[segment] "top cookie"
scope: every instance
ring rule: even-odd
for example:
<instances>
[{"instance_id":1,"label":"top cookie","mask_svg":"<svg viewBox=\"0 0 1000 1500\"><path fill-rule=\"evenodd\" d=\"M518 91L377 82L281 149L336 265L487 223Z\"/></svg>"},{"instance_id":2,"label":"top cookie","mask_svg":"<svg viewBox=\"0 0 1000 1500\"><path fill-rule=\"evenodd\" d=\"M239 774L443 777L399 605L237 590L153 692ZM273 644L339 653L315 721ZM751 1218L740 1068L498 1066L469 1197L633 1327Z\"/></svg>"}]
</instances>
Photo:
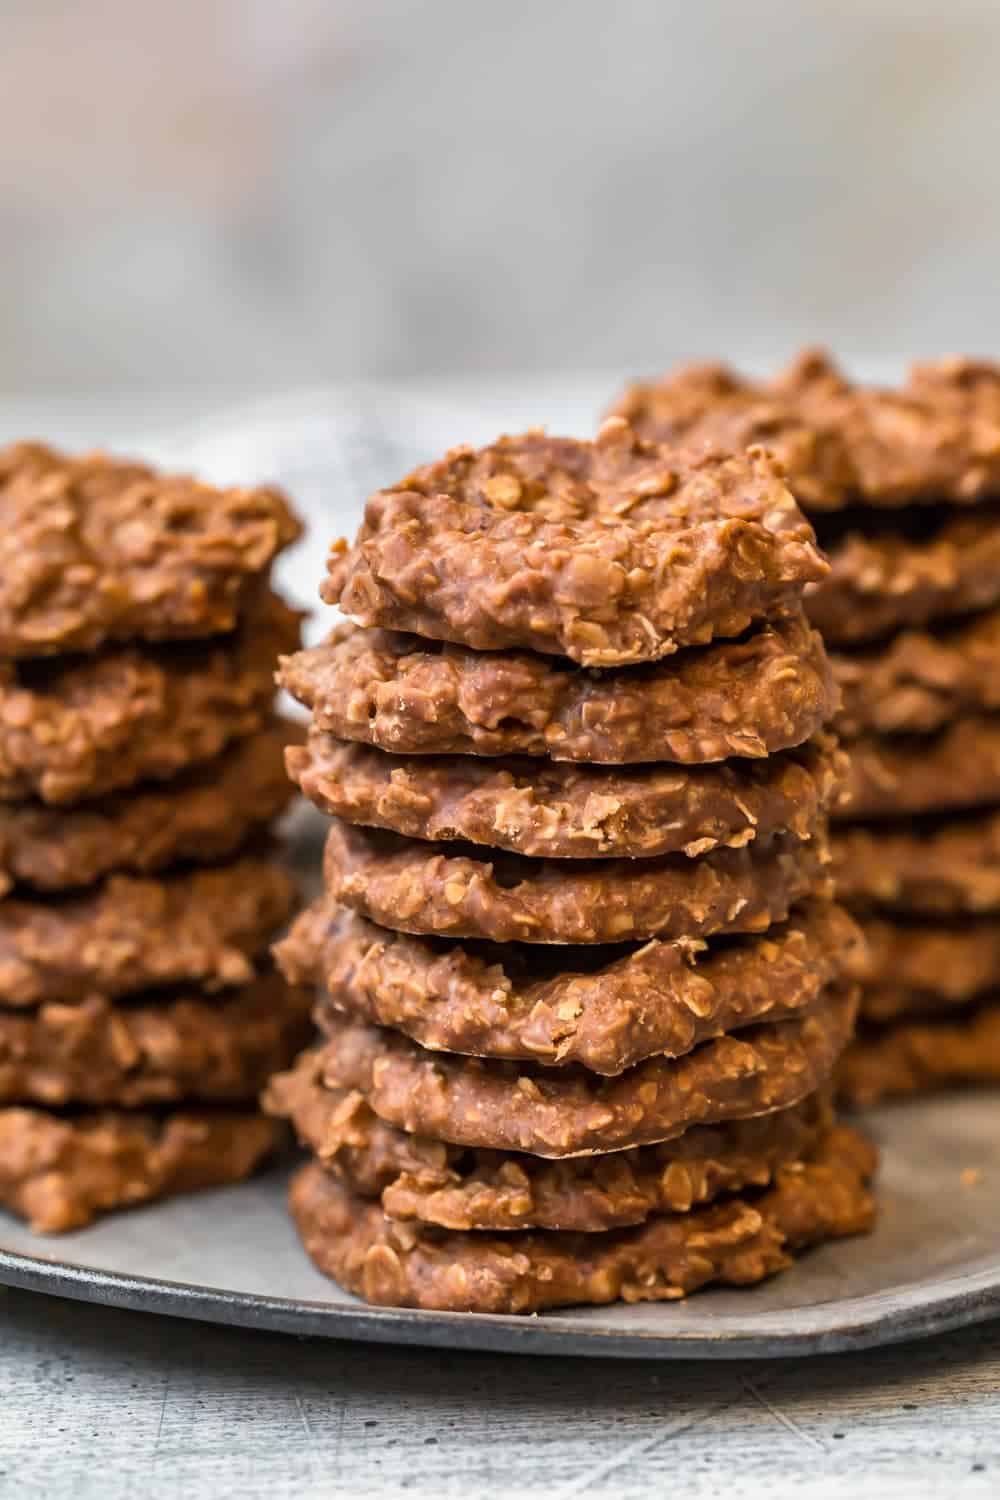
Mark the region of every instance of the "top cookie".
<instances>
[{"instance_id":1,"label":"top cookie","mask_svg":"<svg viewBox=\"0 0 1000 1500\"><path fill-rule=\"evenodd\" d=\"M1000 365L954 357L915 366L900 389L884 390L851 384L823 351L806 350L771 381L752 381L718 363L684 367L657 381L631 384L611 408L647 437L661 442L718 443L735 452L759 443L777 455L786 469L791 489L805 508L828 512L855 503L884 507L945 500L962 505L1000 494Z\"/></svg>"},{"instance_id":2,"label":"top cookie","mask_svg":"<svg viewBox=\"0 0 1000 1500\"><path fill-rule=\"evenodd\" d=\"M22 443L0 450L0 656L23 658L90 649L110 640L203 637L234 628L248 587L300 533L300 525L280 492L272 489L216 489L186 477L163 476L148 467L95 454L72 459L42 445Z\"/></svg>"},{"instance_id":3,"label":"top cookie","mask_svg":"<svg viewBox=\"0 0 1000 1500\"><path fill-rule=\"evenodd\" d=\"M458 448L368 501L364 522L353 547L334 546L321 594L357 623L389 627L486 650L523 646L595 667L660 659L684 646L737 635L757 620L780 615L798 606L806 583L822 580L828 569L775 461L757 449L739 457L675 452L641 439L621 420L612 420L593 443L551 437L538 430L480 449Z\"/></svg>"}]
</instances>

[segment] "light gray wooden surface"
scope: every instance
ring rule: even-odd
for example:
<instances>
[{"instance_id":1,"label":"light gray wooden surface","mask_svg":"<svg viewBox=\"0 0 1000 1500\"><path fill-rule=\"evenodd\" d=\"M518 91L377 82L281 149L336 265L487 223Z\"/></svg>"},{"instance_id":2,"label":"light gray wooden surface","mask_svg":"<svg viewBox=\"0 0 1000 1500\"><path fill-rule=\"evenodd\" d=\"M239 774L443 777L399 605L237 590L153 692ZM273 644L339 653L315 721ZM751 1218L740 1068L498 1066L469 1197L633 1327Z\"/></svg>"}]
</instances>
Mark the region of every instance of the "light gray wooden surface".
<instances>
[{"instance_id":1,"label":"light gray wooden surface","mask_svg":"<svg viewBox=\"0 0 1000 1500\"><path fill-rule=\"evenodd\" d=\"M274 1500L399 1494L484 1500L510 1496L653 1496L847 1500L995 1496L1000 1490L1000 1324L863 1356L731 1364L608 1362L473 1355L306 1341L127 1313L12 1291L0 1294L0 1495L11 1500Z\"/></svg>"}]
</instances>

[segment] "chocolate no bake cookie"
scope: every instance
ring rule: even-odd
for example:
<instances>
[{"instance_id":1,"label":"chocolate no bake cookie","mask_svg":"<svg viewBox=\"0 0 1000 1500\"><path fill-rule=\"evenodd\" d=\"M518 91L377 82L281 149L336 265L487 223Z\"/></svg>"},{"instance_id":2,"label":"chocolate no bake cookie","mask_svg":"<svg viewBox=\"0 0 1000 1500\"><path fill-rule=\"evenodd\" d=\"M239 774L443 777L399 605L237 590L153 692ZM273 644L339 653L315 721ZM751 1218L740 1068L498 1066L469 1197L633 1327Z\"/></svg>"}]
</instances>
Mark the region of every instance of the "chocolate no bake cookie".
<instances>
[{"instance_id":1,"label":"chocolate no bake cookie","mask_svg":"<svg viewBox=\"0 0 1000 1500\"><path fill-rule=\"evenodd\" d=\"M880 389L851 383L823 350L806 350L772 380L752 380L719 363L685 366L658 380L631 384L611 409L643 435L654 440L689 445L712 443L736 452L757 443L775 453L785 467L790 487L806 508L829 512L857 503L884 508L945 501L968 506L1000 493L1000 365L955 357L913 366L908 379L897 389Z\"/></svg>"},{"instance_id":2,"label":"chocolate no bake cookie","mask_svg":"<svg viewBox=\"0 0 1000 1500\"><path fill-rule=\"evenodd\" d=\"M872 1226L873 1204L867 1185L875 1166L874 1150L854 1132L842 1127L830 1131L808 1160L777 1168L774 1186L761 1192L750 1191L682 1215L656 1215L637 1228L608 1234L524 1231L500 1237L444 1231L391 1220L379 1204L356 1198L317 1163L304 1167L293 1181L290 1197L292 1213L307 1251L320 1270L372 1303L457 1311L525 1313L572 1304L675 1300L712 1282L746 1286L788 1267L793 1253L821 1240L863 1232Z\"/></svg>"},{"instance_id":3,"label":"chocolate no bake cookie","mask_svg":"<svg viewBox=\"0 0 1000 1500\"><path fill-rule=\"evenodd\" d=\"M852 821L955 812L1000 802L1000 715L983 715L956 720L931 736L861 737L850 743L843 797L833 810L834 817Z\"/></svg>"},{"instance_id":4,"label":"chocolate no bake cookie","mask_svg":"<svg viewBox=\"0 0 1000 1500\"><path fill-rule=\"evenodd\" d=\"M693 860L682 854L644 860L568 861L537 859L462 844L435 846L388 833L335 822L327 840L324 867L327 890L341 902L380 925L411 933L522 942L585 944L629 941L653 937L698 938L718 932L757 932L786 917L792 905L808 895L830 893L825 868L830 856L824 836L805 843L786 834L742 849L718 849Z\"/></svg>"},{"instance_id":5,"label":"chocolate no bake cookie","mask_svg":"<svg viewBox=\"0 0 1000 1500\"><path fill-rule=\"evenodd\" d=\"M1000 810L952 821L934 821L926 828L911 823L898 832L893 826L873 830L857 827L838 829L830 841L833 854L832 870L840 896L853 907L873 906L900 911L945 914L985 912L1000 912Z\"/></svg>"},{"instance_id":6,"label":"chocolate no bake cookie","mask_svg":"<svg viewBox=\"0 0 1000 1500\"><path fill-rule=\"evenodd\" d=\"M583 669L570 662L524 652L482 652L390 631L337 627L326 642L282 660L279 676L284 687L310 710L315 728L396 753L528 754L563 761L621 764L659 760L691 764L736 757L760 758L803 743L831 718L839 699L821 640L799 610L780 620L763 623L742 638L684 650L663 662L609 672Z\"/></svg>"},{"instance_id":7,"label":"chocolate no bake cookie","mask_svg":"<svg viewBox=\"0 0 1000 1500\"><path fill-rule=\"evenodd\" d=\"M957 1086L995 1086L1000 1083L1000 1004L995 999L962 1018L934 1019L893 1025L882 1030L863 1029L844 1054L838 1070L838 1089L843 1098L856 1108L870 1108L881 1101Z\"/></svg>"},{"instance_id":8,"label":"chocolate no bake cookie","mask_svg":"<svg viewBox=\"0 0 1000 1500\"><path fill-rule=\"evenodd\" d=\"M11 1107L0 1109L0 1205L26 1219L34 1233L51 1234L82 1228L104 1214L177 1195L244 1180L279 1146L283 1132L278 1123L256 1112L215 1109L191 1109L159 1115L114 1111L64 1116L35 1108Z\"/></svg>"},{"instance_id":9,"label":"chocolate no bake cookie","mask_svg":"<svg viewBox=\"0 0 1000 1500\"><path fill-rule=\"evenodd\" d=\"M113 876L95 889L58 898L8 898L0 902L0 1002L6 1007L28 1007L45 1001L78 1002L93 994L114 997L162 985L194 981L209 990L245 983L253 975L253 961L292 911L297 893L293 879L279 866L273 851L246 854L226 865L171 874L158 879Z\"/></svg>"},{"instance_id":10,"label":"chocolate no bake cookie","mask_svg":"<svg viewBox=\"0 0 1000 1500\"><path fill-rule=\"evenodd\" d=\"M754 622L798 606L804 584L822 579L828 571L776 463L757 449L739 458L704 452L682 454L642 441L620 420L607 423L594 443L552 438L537 430L478 450L459 448L370 499L354 547L333 550L321 595L356 623L409 631L486 650L520 646L599 667L655 660L686 646L738 635Z\"/></svg>"},{"instance_id":11,"label":"chocolate no bake cookie","mask_svg":"<svg viewBox=\"0 0 1000 1500\"><path fill-rule=\"evenodd\" d=\"M91 885L112 873L153 874L184 861L213 862L233 855L251 834L273 821L289 803L294 791L284 771L283 749L299 737L299 725L278 718L261 731L236 742L218 758L167 784L145 784L132 791L70 808L56 808L36 802L0 805L0 897L17 885L51 893Z\"/></svg>"},{"instance_id":12,"label":"chocolate no bake cookie","mask_svg":"<svg viewBox=\"0 0 1000 1500\"><path fill-rule=\"evenodd\" d=\"M261 729L268 720L274 696L273 674L276 657L298 643L301 618L271 593L258 600L238 631L209 641L152 647L124 646L87 657L28 663L0 663L0 801L20 801L31 796L59 805L99 796L149 779L165 780L217 755L231 742Z\"/></svg>"},{"instance_id":13,"label":"chocolate no bake cookie","mask_svg":"<svg viewBox=\"0 0 1000 1500\"><path fill-rule=\"evenodd\" d=\"M667 1140L696 1125L716 1124L788 1108L823 1086L852 1032L857 1000L855 991L833 988L802 1018L752 1027L738 1034L709 1041L678 1060L652 1058L611 1079L573 1065L556 1069L428 1052L395 1032L343 1020L324 1010L317 1016L327 1041L322 1053L324 1082L339 1088L358 1091L377 1115L400 1129L462 1145L559 1157L602 1153Z\"/></svg>"},{"instance_id":14,"label":"chocolate no bake cookie","mask_svg":"<svg viewBox=\"0 0 1000 1500\"><path fill-rule=\"evenodd\" d=\"M283 496L274 489L216 489L189 478L162 475L141 464L115 460L99 453L70 458L40 444L20 443L0 451L0 657L25 658L88 650L110 641L203 637L233 629L256 579L267 572L275 556L299 536L300 527Z\"/></svg>"},{"instance_id":15,"label":"chocolate no bake cookie","mask_svg":"<svg viewBox=\"0 0 1000 1500\"><path fill-rule=\"evenodd\" d=\"M196 990L138 997L133 1003L118 1006L95 994L74 1005L48 1003L31 1012L0 1011L0 1103L11 1104L145 1106L182 1099L252 1102L274 1072L287 1067L309 1035L310 994L287 985L275 972L266 972L233 990L211 998Z\"/></svg>"},{"instance_id":16,"label":"chocolate no bake cookie","mask_svg":"<svg viewBox=\"0 0 1000 1500\"><path fill-rule=\"evenodd\" d=\"M357 1092L330 1088L323 1084L321 1053L304 1053L293 1069L272 1079L265 1098L266 1109L291 1121L300 1140L353 1194L379 1198L388 1218L434 1224L447 1229L501 1232L532 1228L597 1232L642 1223L654 1213L685 1213L726 1193L769 1184L776 1168L808 1154L832 1121L826 1096L816 1095L789 1109L724 1125L695 1127L670 1142L597 1156L550 1160L518 1154L459 1147L401 1131L379 1119Z\"/></svg>"},{"instance_id":17,"label":"chocolate no bake cookie","mask_svg":"<svg viewBox=\"0 0 1000 1500\"><path fill-rule=\"evenodd\" d=\"M466 756L395 756L313 730L305 746L293 746L286 755L289 775L322 811L350 823L389 830L425 841L474 843L525 855L572 859L603 857L649 857L681 852L693 858L719 847L737 848L787 833L804 840L815 836L831 803L840 794L846 762L830 740L761 761L734 761L698 767L652 764L633 767L600 767L512 758L487 760Z\"/></svg>"},{"instance_id":18,"label":"chocolate no bake cookie","mask_svg":"<svg viewBox=\"0 0 1000 1500\"><path fill-rule=\"evenodd\" d=\"M930 1015L953 1010L994 989L1000 990L1000 924L995 917L932 922L870 915L858 919L865 941L851 969L862 984L861 1014L866 1019L886 1023L901 1016Z\"/></svg>"},{"instance_id":19,"label":"chocolate no bake cookie","mask_svg":"<svg viewBox=\"0 0 1000 1500\"><path fill-rule=\"evenodd\" d=\"M705 1041L755 1023L785 1020L813 1006L825 989L857 961L858 931L844 910L825 902L812 902L762 936L712 944L654 941L639 947L549 949L535 945L466 945L414 938L378 927L324 899L303 913L274 952L289 982L322 986L328 994L320 1006L345 1016L397 1029L432 1051L532 1061L551 1066L578 1063L596 1073L615 1076L649 1056L678 1057Z\"/></svg>"}]
</instances>

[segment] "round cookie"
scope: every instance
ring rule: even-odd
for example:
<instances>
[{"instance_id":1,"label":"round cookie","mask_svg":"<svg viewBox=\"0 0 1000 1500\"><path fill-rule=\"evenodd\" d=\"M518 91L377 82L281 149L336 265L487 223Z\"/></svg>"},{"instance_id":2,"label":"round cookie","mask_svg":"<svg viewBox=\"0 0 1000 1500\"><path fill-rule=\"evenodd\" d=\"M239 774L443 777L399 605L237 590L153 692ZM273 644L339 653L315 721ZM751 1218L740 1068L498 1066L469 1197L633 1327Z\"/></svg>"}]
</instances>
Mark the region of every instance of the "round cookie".
<instances>
[{"instance_id":1,"label":"round cookie","mask_svg":"<svg viewBox=\"0 0 1000 1500\"><path fill-rule=\"evenodd\" d=\"M1000 711L1000 610L995 609L954 625L940 627L934 636L921 631L903 631L885 644L862 651L833 654L830 658L843 701L834 726L841 735L931 733L962 715Z\"/></svg>"},{"instance_id":2,"label":"round cookie","mask_svg":"<svg viewBox=\"0 0 1000 1500\"><path fill-rule=\"evenodd\" d=\"M970 1015L952 1020L931 1020L893 1025L878 1031L862 1030L846 1051L840 1063L837 1078L839 1094L852 1106L865 1110L886 1099L900 1098L952 1087L993 1086L1000 1082L1000 1003L986 1004Z\"/></svg>"},{"instance_id":3,"label":"round cookie","mask_svg":"<svg viewBox=\"0 0 1000 1500\"><path fill-rule=\"evenodd\" d=\"M874 1022L888 1022L903 1016L942 1014L1000 987L1000 924L994 917L934 923L896 921L874 916L859 918L865 942L851 970L862 984L861 1015Z\"/></svg>"},{"instance_id":4,"label":"round cookie","mask_svg":"<svg viewBox=\"0 0 1000 1500\"><path fill-rule=\"evenodd\" d=\"M685 1213L722 1195L769 1184L777 1167L807 1155L832 1121L828 1103L817 1095L786 1110L717 1127L695 1127L673 1141L600 1156L572 1158L555 1162L529 1156L457 1147L397 1130L378 1118L357 1094L324 1087L320 1054L305 1052L291 1071L271 1079L264 1107L293 1124L299 1139L354 1195L379 1199L388 1218L436 1225L446 1229L500 1232L529 1228L598 1232L642 1223L655 1213Z\"/></svg>"},{"instance_id":5,"label":"round cookie","mask_svg":"<svg viewBox=\"0 0 1000 1500\"><path fill-rule=\"evenodd\" d=\"M824 837L805 843L786 835L741 849L718 849L693 860L682 854L644 860L561 861L532 859L464 844L437 846L335 821L327 840L324 861L326 888L337 900L380 925L407 932L510 942L590 944L661 938L698 938L721 932L759 931L787 916L792 904L810 894L827 895L830 888L825 869L829 856Z\"/></svg>"},{"instance_id":6,"label":"round cookie","mask_svg":"<svg viewBox=\"0 0 1000 1500\"><path fill-rule=\"evenodd\" d=\"M289 1205L307 1252L319 1269L349 1290L377 1304L466 1312L529 1313L572 1304L675 1300L712 1282L746 1286L790 1266L792 1253L820 1241L869 1230L875 1209L867 1184L876 1166L874 1150L856 1133L841 1127L827 1134L812 1158L777 1170L775 1185L762 1193L743 1194L687 1214L654 1216L638 1228L610 1234L522 1232L497 1238L395 1223L378 1205L355 1197L316 1163L304 1167L293 1180Z\"/></svg>"},{"instance_id":7,"label":"round cookie","mask_svg":"<svg viewBox=\"0 0 1000 1500\"><path fill-rule=\"evenodd\" d=\"M297 892L292 878L267 851L240 857L227 865L172 874L159 879L113 876L95 889L56 900L9 898L0 903L0 1006L19 1008L51 1001L77 1004L93 994L114 998L161 985L190 982L211 990L244 983L253 975L253 961L293 910Z\"/></svg>"},{"instance_id":8,"label":"round cookie","mask_svg":"<svg viewBox=\"0 0 1000 1500\"><path fill-rule=\"evenodd\" d=\"M233 629L258 578L267 572L275 556L298 537L301 527L282 495L273 489L216 489L189 478L161 475L141 464L116 460L99 453L70 458L40 444L22 443L0 450L0 658L27 658L91 650L109 641L199 638Z\"/></svg>"},{"instance_id":9,"label":"round cookie","mask_svg":"<svg viewBox=\"0 0 1000 1500\"><path fill-rule=\"evenodd\" d=\"M96 994L75 1005L48 1003L29 1013L0 1012L0 1103L9 1104L146 1106L183 1099L252 1102L275 1071L287 1067L309 1035L310 994L287 986L278 974L267 972L219 997L207 997L197 989L119 1006Z\"/></svg>"},{"instance_id":10,"label":"round cookie","mask_svg":"<svg viewBox=\"0 0 1000 1500\"><path fill-rule=\"evenodd\" d=\"M326 1041L322 1054L324 1083L358 1091L379 1117L402 1130L459 1144L553 1158L603 1153L670 1139L696 1125L717 1124L783 1109L798 1103L825 1083L853 1030L857 994L832 989L802 1018L755 1027L707 1042L679 1060L651 1058L616 1078L603 1078L578 1067L555 1069L427 1052L398 1033L339 1019L324 1011L318 1016Z\"/></svg>"},{"instance_id":11,"label":"round cookie","mask_svg":"<svg viewBox=\"0 0 1000 1500\"><path fill-rule=\"evenodd\" d=\"M632 768L608 768L517 759L487 760L466 756L395 756L313 730L305 745L290 748L286 758L289 775L322 812L362 826L385 829L430 842L464 841L527 855L568 859L651 857L678 852L694 858L718 847L738 848L785 833L807 840L815 835L829 806L840 793L846 762L830 741L759 762L734 762L687 768L653 764Z\"/></svg>"},{"instance_id":12,"label":"round cookie","mask_svg":"<svg viewBox=\"0 0 1000 1500\"><path fill-rule=\"evenodd\" d=\"M704 451L682 455L642 441L621 420L612 420L593 443L550 437L538 430L481 449L459 448L370 499L354 547L333 549L321 595L356 623L404 630L485 650L523 646L595 667L657 660L685 646L738 635L755 622L799 605L804 584L822 579L828 570L775 462L758 449L736 458Z\"/></svg>"},{"instance_id":13,"label":"round cookie","mask_svg":"<svg viewBox=\"0 0 1000 1500\"><path fill-rule=\"evenodd\" d=\"M232 856L253 832L272 822L286 807L294 791L284 771L283 749L299 735L299 726L278 718L258 733L237 741L220 756L164 786L145 784L129 792L68 808L54 808L41 803L0 804L0 896L17 884L49 893L88 886L115 872L153 874L180 862L212 862Z\"/></svg>"},{"instance_id":14,"label":"round cookie","mask_svg":"<svg viewBox=\"0 0 1000 1500\"><path fill-rule=\"evenodd\" d=\"M860 827L838 829L831 838L832 870L839 896L852 907L870 907L943 915L1000 911L1000 811L953 822L936 823L927 829L909 827L897 832L892 827L873 830Z\"/></svg>"},{"instance_id":15,"label":"round cookie","mask_svg":"<svg viewBox=\"0 0 1000 1500\"><path fill-rule=\"evenodd\" d=\"M279 676L282 685L312 712L313 725L342 739L368 743L395 753L468 753L487 756L514 754L602 764L622 764L660 760L692 764L736 757L761 758L805 742L832 716L838 704L837 691L821 639L798 610L780 620L766 622L741 639L685 650L662 662L611 673L582 669L571 663L524 652L482 652L390 631L337 627L325 643L282 660Z\"/></svg>"},{"instance_id":16,"label":"round cookie","mask_svg":"<svg viewBox=\"0 0 1000 1500\"><path fill-rule=\"evenodd\" d=\"M1000 802L1000 715L969 717L952 722L932 736L862 737L847 745L848 764L842 799L831 812L835 818L849 821L956 812Z\"/></svg>"},{"instance_id":17,"label":"round cookie","mask_svg":"<svg viewBox=\"0 0 1000 1500\"><path fill-rule=\"evenodd\" d=\"M91 1115L59 1115L35 1108L9 1107L0 1110L0 1205L26 1219L34 1234L52 1234L81 1228L105 1214L157 1200L244 1180L279 1146L284 1132L277 1123L256 1112L197 1109L157 1116L110 1110Z\"/></svg>"},{"instance_id":18,"label":"round cookie","mask_svg":"<svg viewBox=\"0 0 1000 1500\"><path fill-rule=\"evenodd\" d=\"M273 673L276 656L299 642L300 618L273 594L260 596L237 632L205 642L156 647L128 646L109 649L91 657L36 663L0 663L0 801L19 802L30 797L61 806L151 780L167 780L218 755L232 741L260 730L270 716L274 695Z\"/></svg>"},{"instance_id":19,"label":"round cookie","mask_svg":"<svg viewBox=\"0 0 1000 1500\"><path fill-rule=\"evenodd\" d=\"M813 902L764 935L710 947L698 943L653 941L638 948L604 950L449 944L405 936L375 926L325 898L301 915L274 954L290 982L324 987L328 997L320 1004L333 1014L395 1028L430 1050L559 1066L576 1063L602 1075L617 1075L649 1056L679 1057L705 1041L755 1023L786 1020L814 1006L827 985L843 976L859 943L858 931L844 910L829 903Z\"/></svg>"},{"instance_id":20,"label":"round cookie","mask_svg":"<svg viewBox=\"0 0 1000 1500\"><path fill-rule=\"evenodd\" d=\"M695 446L710 443L735 452L757 442L780 458L792 490L806 510L833 511L855 502L882 508L941 502L968 506L1000 492L1000 365L955 357L913 366L906 381L895 391L850 383L824 351L806 349L771 381L751 380L721 364L687 365L656 381L633 383L611 408L649 439Z\"/></svg>"}]
</instances>

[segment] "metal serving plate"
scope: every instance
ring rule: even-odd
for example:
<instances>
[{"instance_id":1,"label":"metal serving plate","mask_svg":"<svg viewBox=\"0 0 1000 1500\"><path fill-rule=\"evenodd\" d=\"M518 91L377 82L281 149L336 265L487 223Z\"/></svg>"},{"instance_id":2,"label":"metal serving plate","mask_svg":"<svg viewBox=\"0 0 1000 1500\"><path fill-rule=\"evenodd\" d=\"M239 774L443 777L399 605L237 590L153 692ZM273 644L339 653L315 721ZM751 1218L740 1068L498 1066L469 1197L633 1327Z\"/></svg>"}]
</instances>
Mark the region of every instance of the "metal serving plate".
<instances>
[{"instance_id":1,"label":"metal serving plate","mask_svg":"<svg viewBox=\"0 0 1000 1500\"><path fill-rule=\"evenodd\" d=\"M680 1303L573 1310L528 1318L419 1312L365 1307L326 1280L308 1262L285 1211L284 1192L290 1163L248 1184L128 1212L73 1235L40 1240L11 1218L0 1216L0 1282L77 1299L216 1322L316 1336L465 1349L652 1358L792 1356L868 1347L931 1334L1000 1315L1000 1164L997 1159L1000 1113L995 1096L941 1096L916 1106L880 1111L869 1122L883 1150L879 1225L873 1236L824 1247L803 1257L793 1269L758 1289L706 1291Z\"/></svg>"}]
</instances>

